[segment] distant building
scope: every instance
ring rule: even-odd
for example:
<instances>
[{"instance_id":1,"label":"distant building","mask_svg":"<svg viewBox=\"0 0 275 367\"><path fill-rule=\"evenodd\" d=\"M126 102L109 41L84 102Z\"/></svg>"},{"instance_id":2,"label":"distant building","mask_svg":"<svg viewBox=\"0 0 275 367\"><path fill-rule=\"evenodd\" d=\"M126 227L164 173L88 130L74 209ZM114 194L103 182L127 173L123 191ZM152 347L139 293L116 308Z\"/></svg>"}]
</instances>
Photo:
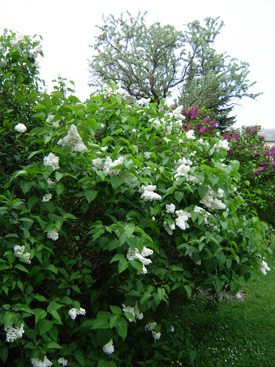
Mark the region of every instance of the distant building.
<instances>
[{"instance_id":1,"label":"distant building","mask_svg":"<svg viewBox=\"0 0 275 367\"><path fill-rule=\"evenodd\" d=\"M258 134L264 136L265 140L265 143L270 146L275 146L275 129L268 129L262 128Z\"/></svg>"}]
</instances>

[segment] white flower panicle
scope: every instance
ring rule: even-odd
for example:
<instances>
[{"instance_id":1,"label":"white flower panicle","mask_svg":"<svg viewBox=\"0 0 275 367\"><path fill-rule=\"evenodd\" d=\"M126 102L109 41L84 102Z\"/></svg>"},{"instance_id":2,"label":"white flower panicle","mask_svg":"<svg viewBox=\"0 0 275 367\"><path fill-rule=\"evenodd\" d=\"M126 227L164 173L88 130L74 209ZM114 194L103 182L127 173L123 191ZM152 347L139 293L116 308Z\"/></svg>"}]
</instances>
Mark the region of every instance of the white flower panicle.
<instances>
[{"instance_id":1,"label":"white flower panicle","mask_svg":"<svg viewBox=\"0 0 275 367\"><path fill-rule=\"evenodd\" d=\"M183 106L179 106L171 113L169 113L170 116L180 120L184 120L185 118L186 117L182 114Z\"/></svg>"},{"instance_id":2,"label":"white flower panicle","mask_svg":"<svg viewBox=\"0 0 275 367\"><path fill-rule=\"evenodd\" d=\"M182 210L178 210L174 213L177 215L176 222L176 224L180 229L185 230L188 228L189 228L189 226L187 222L191 215L189 212Z\"/></svg>"},{"instance_id":3,"label":"white flower panicle","mask_svg":"<svg viewBox=\"0 0 275 367\"><path fill-rule=\"evenodd\" d=\"M166 207L166 213L169 213L167 214L171 213L171 214L175 213L176 206L172 203L173 204L167 204Z\"/></svg>"},{"instance_id":4,"label":"white flower panicle","mask_svg":"<svg viewBox=\"0 0 275 367\"><path fill-rule=\"evenodd\" d=\"M142 98L138 100L137 103L137 104L141 106L142 105L144 105L149 104L151 99L149 98L145 99L147 98Z\"/></svg>"},{"instance_id":5,"label":"white flower panicle","mask_svg":"<svg viewBox=\"0 0 275 367\"><path fill-rule=\"evenodd\" d=\"M214 144L214 147L216 151L220 150L222 148L226 150L227 152L230 149L228 140L224 139L226 140L221 140L217 143Z\"/></svg>"},{"instance_id":6,"label":"white flower panicle","mask_svg":"<svg viewBox=\"0 0 275 367\"><path fill-rule=\"evenodd\" d=\"M105 161L104 167L103 169L104 173L108 176L112 176L119 175L120 171L120 169L115 169L113 168L117 166L123 164L124 159L125 158L121 157L117 159L113 162L111 158L109 157L107 157Z\"/></svg>"},{"instance_id":7,"label":"white flower panicle","mask_svg":"<svg viewBox=\"0 0 275 367\"><path fill-rule=\"evenodd\" d=\"M59 231L58 233L57 229L55 229L51 230L51 231L47 233L47 238L48 238L54 241L58 240L59 236Z\"/></svg>"},{"instance_id":8,"label":"white flower panicle","mask_svg":"<svg viewBox=\"0 0 275 367\"><path fill-rule=\"evenodd\" d=\"M73 308L69 310L68 313L72 320L73 318L73 320L79 315L84 315L86 314L86 310L82 308L79 309Z\"/></svg>"},{"instance_id":9,"label":"white flower panicle","mask_svg":"<svg viewBox=\"0 0 275 367\"><path fill-rule=\"evenodd\" d=\"M9 326L4 329L4 330L6 333L6 341L11 343L15 341L17 339L22 338L22 337L24 333L24 324L22 323L20 328L18 327L12 327L12 325Z\"/></svg>"},{"instance_id":10,"label":"white flower panicle","mask_svg":"<svg viewBox=\"0 0 275 367\"><path fill-rule=\"evenodd\" d=\"M103 169L103 159L101 158L97 158L93 160L92 161L92 166L97 169L99 170Z\"/></svg>"},{"instance_id":11,"label":"white flower panicle","mask_svg":"<svg viewBox=\"0 0 275 367\"><path fill-rule=\"evenodd\" d=\"M15 130L20 133L22 133L26 132L27 129L25 125L21 123L19 123L15 126Z\"/></svg>"},{"instance_id":12,"label":"white flower panicle","mask_svg":"<svg viewBox=\"0 0 275 367\"><path fill-rule=\"evenodd\" d=\"M154 330L154 329L157 325L157 323L156 322L152 322L150 323L149 323L145 325L145 329L146 331L150 331Z\"/></svg>"},{"instance_id":13,"label":"white flower panicle","mask_svg":"<svg viewBox=\"0 0 275 367\"><path fill-rule=\"evenodd\" d=\"M30 255L31 257L30 253L26 252L25 254L25 246L23 245L24 246L15 245L13 249L14 253L15 258L16 257L22 262L27 264L31 264Z\"/></svg>"},{"instance_id":14,"label":"white flower panicle","mask_svg":"<svg viewBox=\"0 0 275 367\"><path fill-rule=\"evenodd\" d=\"M50 166L54 169L52 170L58 170L60 168L59 165L59 157L54 155L53 153L50 153L48 156L44 157L43 162L44 165L46 166Z\"/></svg>"},{"instance_id":15,"label":"white flower panicle","mask_svg":"<svg viewBox=\"0 0 275 367\"><path fill-rule=\"evenodd\" d=\"M161 200L161 196L153 191L156 189L156 185L146 185L148 186L142 185L139 191L141 193L142 193L141 197L144 201L148 201Z\"/></svg>"},{"instance_id":16,"label":"white flower panicle","mask_svg":"<svg viewBox=\"0 0 275 367\"><path fill-rule=\"evenodd\" d=\"M77 127L73 124L72 123L68 132L68 135L62 139L60 139L57 143L57 144L62 146L66 146L72 151L82 152L87 151L87 149L82 140L82 139L77 130Z\"/></svg>"},{"instance_id":17,"label":"white flower panicle","mask_svg":"<svg viewBox=\"0 0 275 367\"><path fill-rule=\"evenodd\" d=\"M153 262L151 260L146 258L147 257L152 255L154 251L146 247L143 247L143 249L141 253L140 252L136 247L133 251L133 249L129 248L127 254L127 258L129 261L133 261L135 259L139 259L142 263L143 264L142 273L145 274L147 273L147 268L145 267Z\"/></svg>"},{"instance_id":18,"label":"white flower panicle","mask_svg":"<svg viewBox=\"0 0 275 367\"><path fill-rule=\"evenodd\" d=\"M186 138L189 140L195 140L196 138L194 135L194 130L188 130L186 134Z\"/></svg>"},{"instance_id":19,"label":"white flower panicle","mask_svg":"<svg viewBox=\"0 0 275 367\"><path fill-rule=\"evenodd\" d=\"M224 191L220 188L219 187L217 194L209 185L209 189L205 196L199 202L206 206L209 210L221 210L226 208L226 205L219 200L217 199L223 197Z\"/></svg>"},{"instance_id":20,"label":"white flower panicle","mask_svg":"<svg viewBox=\"0 0 275 367\"><path fill-rule=\"evenodd\" d=\"M138 302L136 302L134 306L135 307L128 306L126 307L123 303L122 308L123 306L123 312L128 312L132 314L136 319L141 320L143 319L143 313L140 313L139 309L138 308ZM133 322L133 320L127 318L129 322Z\"/></svg>"},{"instance_id":21,"label":"white flower panicle","mask_svg":"<svg viewBox=\"0 0 275 367\"><path fill-rule=\"evenodd\" d=\"M48 367L52 366L52 362L46 357L48 356L45 356L43 361L39 360L38 358L34 359L31 360L31 364L32 362L33 367Z\"/></svg>"},{"instance_id":22,"label":"white flower panicle","mask_svg":"<svg viewBox=\"0 0 275 367\"><path fill-rule=\"evenodd\" d=\"M152 333L152 335L155 340L155 341L159 339L160 339L161 335L161 333L159 332L157 332L153 330Z\"/></svg>"},{"instance_id":23,"label":"white flower panicle","mask_svg":"<svg viewBox=\"0 0 275 367\"><path fill-rule=\"evenodd\" d=\"M58 128L60 124L60 120L53 121L53 120L55 116L53 115L49 115L46 120L46 121L48 124L52 124L53 126L57 128L57 126Z\"/></svg>"},{"instance_id":24,"label":"white flower panicle","mask_svg":"<svg viewBox=\"0 0 275 367\"><path fill-rule=\"evenodd\" d=\"M42 201L43 202L48 202L52 199L52 195L51 194L47 194L43 196Z\"/></svg>"},{"instance_id":25,"label":"white flower panicle","mask_svg":"<svg viewBox=\"0 0 275 367\"><path fill-rule=\"evenodd\" d=\"M173 234L173 230L175 230L175 223L170 224L170 226L165 220L163 223L164 230L165 229L170 236Z\"/></svg>"},{"instance_id":26,"label":"white flower panicle","mask_svg":"<svg viewBox=\"0 0 275 367\"><path fill-rule=\"evenodd\" d=\"M52 179L47 179L47 182L49 186L51 186L55 184L55 181L50 180Z\"/></svg>"},{"instance_id":27,"label":"white flower panicle","mask_svg":"<svg viewBox=\"0 0 275 367\"><path fill-rule=\"evenodd\" d=\"M108 343L103 346L103 352L110 355L111 354L115 351L114 350L113 340L111 339Z\"/></svg>"},{"instance_id":28,"label":"white flower panicle","mask_svg":"<svg viewBox=\"0 0 275 367\"><path fill-rule=\"evenodd\" d=\"M175 178L180 177L188 177L188 172L189 172L191 168L190 166L192 165L192 161L184 157L178 161L176 167L176 171Z\"/></svg>"},{"instance_id":29,"label":"white flower panicle","mask_svg":"<svg viewBox=\"0 0 275 367\"><path fill-rule=\"evenodd\" d=\"M261 261L263 262L261 263L259 271L264 275L267 275L267 271L270 271L271 270L268 265L265 261Z\"/></svg>"},{"instance_id":30,"label":"white flower panicle","mask_svg":"<svg viewBox=\"0 0 275 367\"><path fill-rule=\"evenodd\" d=\"M161 335L161 333L154 330L157 325L157 323L155 322L151 322L153 323L149 323L145 325L145 331L147 331L151 332L153 337L155 340L155 341L159 339L160 339Z\"/></svg>"},{"instance_id":31,"label":"white flower panicle","mask_svg":"<svg viewBox=\"0 0 275 367\"><path fill-rule=\"evenodd\" d=\"M175 330L173 325L171 325L170 328L170 332L172 332L172 334Z\"/></svg>"},{"instance_id":32,"label":"white flower panicle","mask_svg":"<svg viewBox=\"0 0 275 367\"><path fill-rule=\"evenodd\" d=\"M58 359L58 363L62 365L63 366L68 366L68 361L62 357Z\"/></svg>"}]
</instances>

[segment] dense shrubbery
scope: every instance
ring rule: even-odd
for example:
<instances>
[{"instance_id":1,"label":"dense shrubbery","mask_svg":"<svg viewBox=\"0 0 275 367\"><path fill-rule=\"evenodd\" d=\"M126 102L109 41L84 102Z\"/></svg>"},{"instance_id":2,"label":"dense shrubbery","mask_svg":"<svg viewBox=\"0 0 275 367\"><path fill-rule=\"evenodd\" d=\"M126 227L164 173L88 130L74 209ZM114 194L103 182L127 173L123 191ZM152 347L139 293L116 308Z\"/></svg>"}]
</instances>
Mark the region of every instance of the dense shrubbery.
<instances>
[{"instance_id":1,"label":"dense shrubbery","mask_svg":"<svg viewBox=\"0 0 275 367\"><path fill-rule=\"evenodd\" d=\"M275 148L265 144L264 137L260 135L261 126L252 126L239 129L230 129L222 134L223 138L229 142L228 160L238 160L240 163L239 173L241 174L240 189L245 197L246 201L252 209L256 210L261 220L265 221L270 225L274 227L275 223L274 215L275 207L274 195L273 194L275 187L274 179L275 171ZM197 138L211 136L217 136L218 132L215 121L210 119L207 110L194 108L182 109L181 112L186 118L183 123L183 129L186 131L193 129Z\"/></svg>"},{"instance_id":2,"label":"dense shrubbery","mask_svg":"<svg viewBox=\"0 0 275 367\"><path fill-rule=\"evenodd\" d=\"M192 350L190 329L182 330L180 320L169 316L169 309L174 299L191 297L195 293L210 289L217 293L223 289L237 292L253 270L262 271L266 266L263 258L267 252L263 225L246 204L236 188L240 183L239 162L227 159L228 142L218 135L204 139L195 137L193 130L183 131L181 111L163 105L161 109L145 100L132 103L125 101L115 85L83 104L73 94L67 98L59 87L51 94L36 94L37 98L32 100L31 116L23 120L10 116L1 120L1 141L7 151L13 144L16 148L16 160L11 159L1 182L0 213L1 252L0 257L1 282L0 295L1 308L0 321L1 328L0 357L4 364L17 367L66 366L153 366L179 360L191 363L196 353ZM15 45L5 35L9 54ZM11 109L21 108L20 98ZM2 104L9 98L8 94L3 96ZM27 57L24 52L18 59Z\"/></svg>"}]
</instances>

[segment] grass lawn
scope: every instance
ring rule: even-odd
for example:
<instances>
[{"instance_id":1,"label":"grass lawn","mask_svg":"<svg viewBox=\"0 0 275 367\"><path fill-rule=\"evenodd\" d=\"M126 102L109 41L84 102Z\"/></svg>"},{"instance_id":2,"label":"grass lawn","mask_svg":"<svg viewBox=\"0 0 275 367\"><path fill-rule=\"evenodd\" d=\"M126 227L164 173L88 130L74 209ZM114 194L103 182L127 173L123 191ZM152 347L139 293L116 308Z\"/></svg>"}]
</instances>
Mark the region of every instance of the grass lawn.
<instances>
[{"instance_id":1,"label":"grass lawn","mask_svg":"<svg viewBox=\"0 0 275 367\"><path fill-rule=\"evenodd\" d=\"M197 353L194 366L199 367L209 366L222 367L226 366L253 367L275 367L275 255L267 261L271 269L265 277L260 273L249 281L244 291L246 295L243 301L227 300L220 302L218 306L209 305L205 300L197 301L190 305L184 313L185 322L188 324L194 337L194 345ZM275 253L275 241L272 242L272 249Z\"/></svg>"}]
</instances>

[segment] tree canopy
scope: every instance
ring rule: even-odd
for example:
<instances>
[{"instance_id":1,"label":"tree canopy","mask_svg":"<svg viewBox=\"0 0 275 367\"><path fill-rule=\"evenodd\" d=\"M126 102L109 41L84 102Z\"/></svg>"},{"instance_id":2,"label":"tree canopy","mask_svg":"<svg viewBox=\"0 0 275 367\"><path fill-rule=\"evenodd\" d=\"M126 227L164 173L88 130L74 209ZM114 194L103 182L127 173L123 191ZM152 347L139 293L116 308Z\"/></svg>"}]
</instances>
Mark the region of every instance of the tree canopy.
<instances>
[{"instance_id":1,"label":"tree canopy","mask_svg":"<svg viewBox=\"0 0 275 367\"><path fill-rule=\"evenodd\" d=\"M92 46L95 52L92 57L90 63L91 76L90 85L101 87L113 81L120 85L130 96L138 99L147 98L159 103L161 99L171 95L175 98L175 103L181 104L185 107L193 106L210 109L217 118L219 128L235 123L235 117L227 117L237 102L244 97L256 98L259 94L251 93L250 88L256 83L248 81L249 64L230 57L225 53L217 53L214 47L214 42L224 24L219 18L206 18L202 26L199 21L190 22L183 31L177 31L173 25L167 25L163 26L158 22L147 27L145 23L145 14L139 13L136 18L127 13L129 17L125 19L123 13L118 19L111 15L103 18L103 25L98 27L101 33L96 37Z\"/></svg>"}]
</instances>

